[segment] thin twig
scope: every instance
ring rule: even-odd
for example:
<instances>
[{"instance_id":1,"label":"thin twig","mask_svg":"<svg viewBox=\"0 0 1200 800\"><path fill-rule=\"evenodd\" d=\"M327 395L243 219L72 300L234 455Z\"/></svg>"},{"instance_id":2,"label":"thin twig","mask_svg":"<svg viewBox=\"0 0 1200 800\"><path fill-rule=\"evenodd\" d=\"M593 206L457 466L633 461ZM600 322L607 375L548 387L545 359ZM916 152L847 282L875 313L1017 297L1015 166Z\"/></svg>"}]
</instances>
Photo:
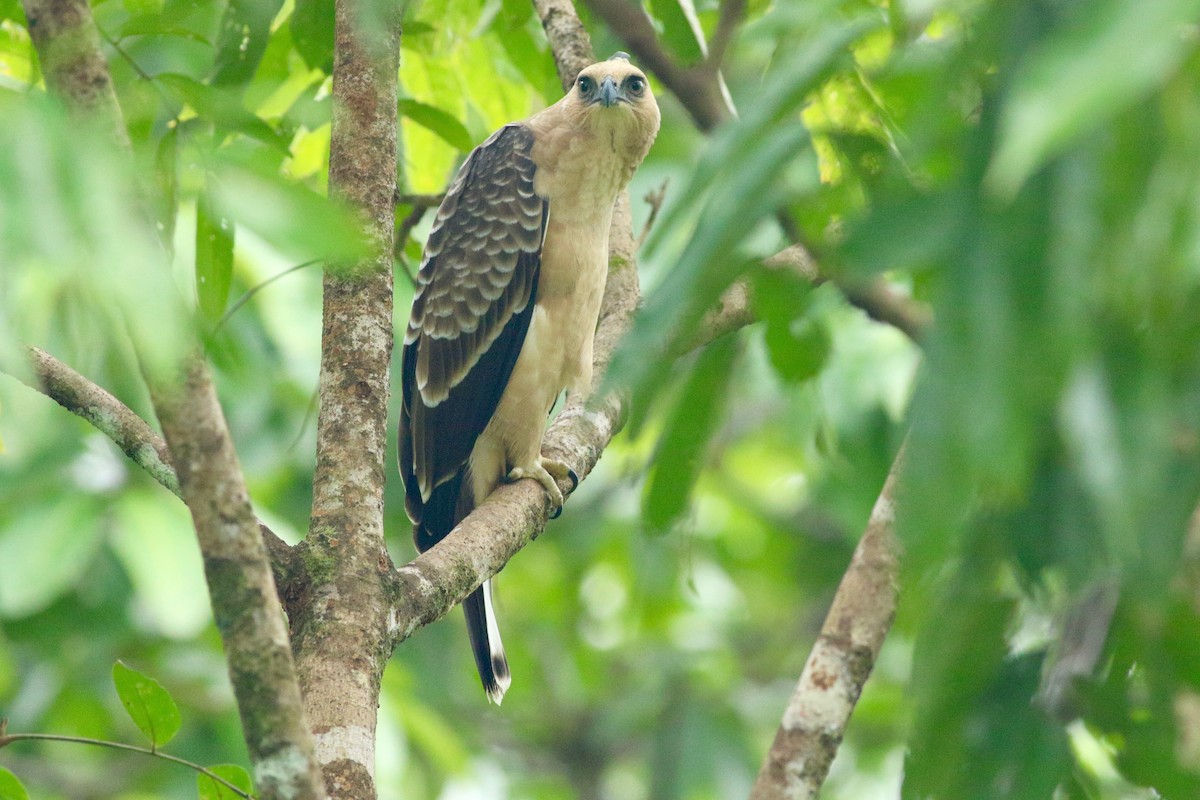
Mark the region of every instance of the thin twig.
<instances>
[{"instance_id":1,"label":"thin twig","mask_svg":"<svg viewBox=\"0 0 1200 800\"><path fill-rule=\"evenodd\" d=\"M665 199L670 179L666 178L658 189L649 191L643 198L645 202L649 204L650 210L646 221L637 241L638 249L642 246L656 220Z\"/></svg>"},{"instance_id":2,"label":"thin twig","mask_svg":"<svg viewBox=\"0 0 1200 800\"><path fill-rule=\"evenodd\" d=\"M705 66L714 75L719 73L727 50L745 13L746 0L723 0L720 4L718 23L711 40Z\"/></svg>"},{"instance_id":3,"label":"thin twig","mask_svg":"<svg viewBox=\"0 0 1200 800\"><path fill-rule=\"evenodd\" d=\"M187 767L219 783L246 800L253 800L254 795L246 792L226 779L204 767L188 760L153 749L117 742L72 736L32 733L0 734L0 750L13 742L32 740L82 744L127 751L155 757Z\"/></svg>"},{"instance_id":4,"label":"thin twig","mask_svg":"<svg viewBox=\"0 0 1200 800\"><path fill-rule=\"evenodd\" d=\"M214 330L219 330L228 321L230 317L250 300L256 294L270 284L290 274L306 267L321 263L325 259L313 259L290 267L270 277L249 289L234 302L230 306L214 326Z\"/></svg>"},{"instance_id":5,"label":"thin twig","mask_svg":"<svg viewBox=\"0 0 1200 800\"><path fill-rule=\"evenodd\" d=\"M445 193L429 194L401 194L398 190L394 196L394 201L395 205L405 205L422 208L438 207L445 198Z\"/></svg>"},{"instance_id":6,"label":"thin twig","mask_svg":"<svg viewBox=\"0 0 1200 800\"><path fill-rule=\"evenodd\" d=\"M153 78L143 70L130 54L121 47L119 43L112 38L101 26L96 25L97 30L102 39L118 53L124 61L126 61L136 74L144 81L153 83Z\"/></svg>"}]
</instances>

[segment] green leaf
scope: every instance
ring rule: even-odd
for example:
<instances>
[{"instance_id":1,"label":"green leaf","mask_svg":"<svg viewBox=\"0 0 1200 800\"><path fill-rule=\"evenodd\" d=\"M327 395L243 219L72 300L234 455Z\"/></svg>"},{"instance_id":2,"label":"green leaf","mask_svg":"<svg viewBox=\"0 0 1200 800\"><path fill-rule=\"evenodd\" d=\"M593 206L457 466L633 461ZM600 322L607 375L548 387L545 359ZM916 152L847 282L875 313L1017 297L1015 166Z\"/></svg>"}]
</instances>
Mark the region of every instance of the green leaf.
<instances>
[{"instance_id":1,"label":"green leaf","mask_svg":"<svg viewBox=\"0 0 1200 800\"><path fill-rule=\"evenodd\" d=\"M407 98L398 100L398 111L400 115L408 118L429 130L457 149L464 152L471 150L474 146L471 136L461 121L442 109Z\"/></svg>"},{"instance_id":2,"label":"green leaf","mask_svg":"<svg viewBox=\"0 0 1200 800\"><path fill-rule=\"evenodd\" d=\"M212 84L216 86L244 85L253 77L270 38L270 25L283 4L282 0L230 0L224 13L218 37Z\"/></svg>"},{"instance_id":3,"label":"green leaf","mask_svg":"<svg viewBox=\"0 0 1200 800\"><path fill-rule=\"evenodd\" d=\"M779 178L789 163L810 144L807 133L801 126L778 126L772 129L759 146L759 156L745 164L745 168L721 181L702 210L694 232L675 265L649 300L630 333L623 341L608 377L614 385L628 384L648 405L661 381L663 361L646 357L646 353L676 353L682 336L689 335L704 313L745 268L748 259L737 250L749 227L758 223L781 204L788 184ZM630 420L631 430L636 431L640 420L636 416ZM663 332L669 332L666 347L662 347ZM815 169L808 178L816 183Z\"/></svg>"},{"instance_id":4,"label":"green leaf","mask_svg":"<svg viewBox=\"0 0 1200 800\"><path fill-rule=\"evenodd\" d=\"M651 531L660 533L684 515L693 487L703 466L703 457L711 437L722 421L728 385L739 348L735 336L730 335L717 340L706 348L697 360L672 412L654 459L654 468L643 503L643 519Z\"/></svg>"},{"instance_id":5,"label":"green leaf","mask_svg":"<svg viewBox=\"0 0 1200 800\"><path fill-rule=\"evenodd\" d=\"M165 86L181 101L192 107L198 115L214 122L222 128L243 134L263 142L285 153L288 151L288 142L267 123L241 106L240 100L232 94L201 83L185 75L174 73L164 73L156 76L155 80Z\"/></svg>"},{"instance_id":6,"label":"green leaf","mask_svg":"<svg viewBox=\"0 0 1200 800\"><path fill-rule=\"evenodd\" d=\"M10 771L0 766L0 800L29 800L29 796L25 788L18 778Z\"/></svg>"},{"instance_id":7,"label":"green leaf","mask_svg":"<svg viewBox=\"0 0 1200 800\"><path fill-rule=\"evenodd\" d=\"M247 794L253 793L253 786L250 774L241 766L234 764L223 764L206 767L209 771L232 784ZM227 786L203 774L197 774L198 800L232 800L240 796Z\"/></svg>"},{"instance_id":8,"label":"green leaf","mask_svg":"<svg viewBox=\"0 0 1200 800\"><path fill-rule=\"evenodd\" d=\"M152 749L156 749L168 743L180 729L181 720L178 708L172 697L157 681L116 661L112 673L114 684L123 705L136 725L150 740Z\"/></svg>"},{"instance_id":9,"label":"green leaf","mask_svg":"<svg viewBox=\"0 0 1200 800\"><path fill-rule=\"evenodd\" d=\"M824 324L818 320L804 319L785 324L768 323L765 335L770 360L778 375L786 382L800 383L817 376L829 357L832 347L832 341L830 333Z\"/></svg>"},{"instance_id":10,"label":"green leaf","mask_svg":"<svg viewBox=\"0 0 1200 800\"><path fill-rule=\"evenodd\" d=\"M169 246L173 239L178 205L178 127L173 127L160 139L155 158L155 184L154 207L162 241Z\"/></svg>"},{"instance_id":11,"label":"green leaf","mask_svg":"<svg viewBox=\"0 0 1200 800\"><path fill-rule=\"evenodd\" d=\"M846 269L857 275L867 275L892 270L921 270L942 262L963 234L962 228L972 210L973 199L964 192L951 190L937 193L910 192L895 202L877 204L861 219L853 224L839 254Z\"/></svg>"},{"instance_id":12,"label":"green leaf","mask_svg":"<svg viewBox=\"0 0 1200 800\"><path fill-rule=\"evenodd\" d=\"M296 0L290 23L293 42L304 61L310 68L319 69L328 74L332 73L334 42L334 0Z\"/></svg>"},{"instance_id":13,"label":"green leaf","mask_svg":"<svg viewBox=\"0 0 1200 800\"><path fill-rule=\"evenodd\" d=\"M1009 655L1004 633L1013 618L1013 603L992 596L988 582L993 569L982 556L957 566L958 572L932 610L915 652L912 691L915 714L905 765L902 797L906 800L921 798L971 798L975 800L1004 800L1008 798L1050 798L1055 786L1069 774L1071 762L1064 729L1032 702L1040 678L1041 654Z\"/></svg>"},{"instance_id":14,"label":"green leaf","mask_svg":"<svg viewBox=\"0 0 1200 800\"><path fill-rule=\"evenodd\" d=\"M1151 3L1131 3L1124 0L1106 0L1079 14L1076 24L1045 41L1032 53L1019 72L1004 106L999 143L985 180L992 191L1009 198L1047 159L1061 152L1071 140L1132 103L1169 75L1194 46L1193 37L1185 32L1200 11L1200 0L1157 0Z\"/></svg>"},{"instance_id":15,"label":"green leaf","mask_svg":"<svg viewBox=\"0 0 1200 800\"><path fill-rule=\"evenodd\" d=\"M195 282L199 307L204 318L213 323L225 312L232 278L235 229L231 219L213 211L210 193L206 191L197 198L196 207L195 268Z\"/></svg>"},{"instance_id":16,"label":"green leaf","mask_svg":"<svg viewBox=\"0 0 1200 800\"><path fill-rule=\"evenodd\" d=\"M430 34L435 32L436 28L430 24L419 20L403 21L403 39Z\"/></svg>"},{"instance_id":17,"label":"green leaf","mask_svg":"<svg viewBox=\"0 0 1200 800\"><path fill-rule=\"evenodd\" d=\"M805 316L810 304L813 288L811 282L789 270L764 268L753 273L753 304L760 318L766 322L765 340L772 365L783 380L795 383L803 382L817 375L828 357L832 346L831 336L825 324L820 320Z\"/></svg>"},{"instance_id":18,"label":"green leaf","mask_svg":"<svg viewBox=\"0 0 1200 800\"><path fill-rule=\"evenodd\" d=\"M324 82L318 81L301 92L286 113L285 118L294 125L303 126L313 132L322 126L330 123L332 112L332 95L323 90Z\"/></svg>"}]
</instances>

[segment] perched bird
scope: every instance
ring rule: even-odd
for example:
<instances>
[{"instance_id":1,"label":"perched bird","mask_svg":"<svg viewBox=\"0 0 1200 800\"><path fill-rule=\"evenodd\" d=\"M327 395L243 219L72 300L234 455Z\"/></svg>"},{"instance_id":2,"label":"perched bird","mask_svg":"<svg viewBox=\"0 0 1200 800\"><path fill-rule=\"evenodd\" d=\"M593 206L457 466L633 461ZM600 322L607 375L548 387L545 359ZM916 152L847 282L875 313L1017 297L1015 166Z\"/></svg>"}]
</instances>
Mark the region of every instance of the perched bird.
<instances>
[{"instance_id":1,"label":"perched bird","mask_svg":"<svg viewBox=\"0 0 1200 800\"><path fill-rule=\"evenodd\" d=\"M565 465L540 455L549 410L563 390L586 393L591 383L593 339L606 277L609 228L615 199L646 155L659 129L660 113L644 74L619 54L584 68L562 100L523 121L504 126L469 154L442 202L426 245L403 348L402 405L399 426L399 463L417 549L423 552L438 542L501 482L532 478L543 486L557 510L564 500L555 479L575 478ZM511 678L492 607L490 580L464 600L468 631L481 680L489 699L500 704Z\"/></svg>"}]
</instances>

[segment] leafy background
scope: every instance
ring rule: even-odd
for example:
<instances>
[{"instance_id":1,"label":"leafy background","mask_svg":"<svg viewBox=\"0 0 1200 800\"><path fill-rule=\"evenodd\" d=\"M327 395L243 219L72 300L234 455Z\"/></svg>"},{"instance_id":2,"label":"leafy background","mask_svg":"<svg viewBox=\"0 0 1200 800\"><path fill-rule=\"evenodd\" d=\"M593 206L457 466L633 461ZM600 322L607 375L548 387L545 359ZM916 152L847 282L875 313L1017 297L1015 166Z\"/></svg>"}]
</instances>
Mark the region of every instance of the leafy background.
<instances>
[{"instance_id":1,"label":"leafy background","mask_svg":"<svg viewBox=\"0 0 1200 800\"><path fill-rule=\"evenodd\" d=\"M458 619L443 620L402 645L384 675L378 769L381 797L698 799L744 797L900 441L909 434L899 527L906 553L901 611L852 722L823 796L830 798L1186 798L1200 796L1200 540L1187 530L1200 490L1200 81L1198 0L832 0L798 3L752 1L724 72L741 120L705 136L658 84L664 129L631 188L638 230L650 208L638 199L667 182L667 200L641 254L647 307L614 373L638 388L632 429L616 441L558 521L499 576L499 603L516 680L501 710L484 703ZM0 367L22 373L21 341L42 345L150 417L130 342L167 357L193 320L204 328L227 415L260 517L293 542L308 526L320 326L318 267L293 270L232 310L243 294L290 268L353 248L348 226L326 200L332 2L104 0L93 5L135 152L131 162L47 103L19 4L0 2ZM246 762L187 512L85 424L5 375L0 383L0 706L12 729L137 740L109 678L117 659L157 678L178 700L184 725L168 749L200 763ZM561 95L539 21L521 0L427 0L406 5L401 70L401 192L439 193L466 152L501 124L537 110ZM193 776L136 755L20 743L0 755L38 798L194 797ZM780 218L796 228L825 271L847 282L874 276L932 308L936 322L921 347L848 306L834 286L815 287L754 265L788 243ZM1068 692L1068 723L1041 708L1041 676L1064 658L1064 618L1104 619L1105 597L1116 601L1097 674ZM753 283L763 324L680 361L661 360L666 330L684 338L723 288L742 275ZM716 2L649 1L665 49L693 64L719 16ZM397 246L397 328L403 325L427 219ZM398 480L389 484L387 527L395 560L412 557ZM589 21L598 53L626 49L618 36ZM159 222L157 242L137 222L145 201Z\"/></svg>"}]
</instances>

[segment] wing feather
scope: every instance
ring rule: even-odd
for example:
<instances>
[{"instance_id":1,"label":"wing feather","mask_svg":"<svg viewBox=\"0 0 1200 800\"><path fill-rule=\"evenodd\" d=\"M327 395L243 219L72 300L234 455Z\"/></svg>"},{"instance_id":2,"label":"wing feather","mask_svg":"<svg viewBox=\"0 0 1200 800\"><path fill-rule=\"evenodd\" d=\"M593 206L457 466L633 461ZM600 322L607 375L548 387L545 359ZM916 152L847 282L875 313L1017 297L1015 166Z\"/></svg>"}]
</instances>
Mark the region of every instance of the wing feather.
<instances>
[{"instance_id":1,"label":"wing feather","mask_svg":"<svg viewBox=\"0 0 1200 800\"><path fill-rule=\"evenodd\" d=\"M477 439L495 411L523 343L534 304L547 212L547 202L534 192L533 134L525 125L513 124L501 129L472 152L454 180L438 212L425 249L402 356L402 405L399 432L400 469L405 482L408 513L417 523L434 488L456 476L464 466Z\"/></svg>"}]
</instances>

